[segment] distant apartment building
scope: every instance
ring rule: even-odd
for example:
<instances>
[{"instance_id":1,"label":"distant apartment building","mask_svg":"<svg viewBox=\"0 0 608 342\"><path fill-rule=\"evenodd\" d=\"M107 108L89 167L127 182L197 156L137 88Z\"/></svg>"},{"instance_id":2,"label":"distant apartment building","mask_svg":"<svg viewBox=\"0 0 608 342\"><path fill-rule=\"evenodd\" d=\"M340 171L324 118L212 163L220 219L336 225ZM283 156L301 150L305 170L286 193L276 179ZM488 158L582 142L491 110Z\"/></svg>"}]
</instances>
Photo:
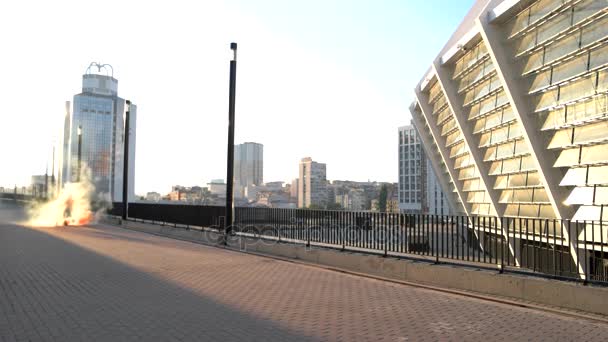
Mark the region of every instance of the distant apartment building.
<instances>
[{"instance_id":1,"label":"distant apartment building","mask_svg":"<svg viewBox=\"0 0 608 342\"><path fill-rule=\"evenodd\" d=\"M199 186L186 187L177 185L172 187L172 191L168 195L169 201L179 201L191 203L197 203L201 202L203 189Z\"/></svg>"},{"instance_id":2,"label":"distant apartment building","mask_svg":"<svg viewBox=\"0 0 608 342\"><path fill-rule=\"evenodd\" d=\"M423 197L426 202L426 206L428 209L427 213L435 215L448 215L452 214L447 197L444 193L433 169L430 161L427 156L425 159L425 165L426 183L425 193Z\"/></svg>"},{"instance_id":3,"label":"distant apartment building","mask_svg":"<svg viewBox=\"0 0 608 342\"><path fill-rule=\"evenodd\" d=\"M386 208L385 212L392 213L400 213L398 197L397 193L394 193L387 197ZM378 206L379 200L375 199L371 201L371 210L374 211L378 211Z\"/></svg>"},{"instance_id":4,"label":"distant apartment building","mask_svg":"<svg viewBox=\"0 0 608 342\"><path fill-rule=\"evenodd\" d=\"M297 204L298 199L299 183L299 179L297 178L295 179L293 179L291 184L290 191L290 195L291 199L296 201Z\"/></svg>"},{"instance_id":5,"label":"distant apartment building","mask_svg":"<svg viewBox=\"0 0 608 342\"><path fill-rule=\"evenodd\" d=\"M382 186L387 184L389 191L389 196L393 188L397 189L397 184L378 182L373 181L362 182L343 180L333 180L328 186L328 202L334 202L341 207L347 210L374 210L373 201L378 199Z\"/></svg>"},{"instance_id":6,"label":"distant apartment building","mask_svg":"<svg viewBox=\"0 0 608 342\"><path fill-rule=\"evenodd\" d=\"M211 180L211 182L207 184L208 191L213 195L217 195L217 196L225 198L226 196L226 184L223 179L213 179L215 180Z\"/></svg>"},{"instance_id":7,"label":"distant apartment building","mask_svg":"<svg viewBox=\"0 0 608 342\"><path fill-rule=\"evenodd\" d=\"M283 186L284 182L278 181L274 182L269 182L258 186L254 185L246 187L246 198L248 206L279 208L295 208L296 204L290 199L290 187Z\"/></svg>"},{"instance_id":8,"label":"distant apartment building","mask_svg":"<svg viewBox=\"0 0 608 342\"><path fill-rule=\"evenodd\" d=\"M312 205L316 206L325 207L327 203L327 191L326 168L326 164L313 161L310 157L307 157L302 159L299 165L298 198L298 208L307 208Z\"/></svg>"},{"instance_id":9,"label":"distant apartment building","mask_svg":"<svg viewBox=\"0 0 608 342\"><path fill-rule=\"evenodd\" d=\"M130 201L135 199L134 191L136 112L137 107L133 104L127 105L126 101L117 95L117 81L113 76L113 70L111 66L104 64L91 63L82 77L82 93L73 96L73 103L66 102L66 111L62 139L61 162L59 181L61 185L80 180L80 175L85 169L90 171L90 180L95 188L96 200L115 201L122 201L123 176L125 111L130 111L129 134L129 153L128 196ZM99 73L94 74L96 68Z\"/></svg>"},{"instance_id":10,"label":"distant apartment building","mask_svg":"<svg viewBox=\"0 0 608 342\"><path fill-rule=\"evenodd\" d=\"M255 142L247 142L235 146L234 165L234 193L235 197L245 197L245 188L252 185L259 185L263 184L263 145Z\"/></svg>"},{"instance_id":11,"label":"distant apartment building","mask_svg":"<svg viewBox=\"0 0 608 342\"><path fill-rule=\"evenodd\" d=\"M448 215L450 211L447 199L444 195L436 176L425 153L416 129L413 125L399 127L399 189L398 193L399 211L407 213L419 213L441 215Z\"/></svg>"},{"instance_id":12,"label":"distant apartment building","mask_svg":"<svg viewBox=\"0 0 608 342\"><path fill-rule=\"evenodd\" d=\"M158 201L160 201L162 197L160 193L156 192L148 192L145 197L146 201L160 202Z\"/></svg>"},{"instance_id":13,"label":"distant apartment building","mask_svg":"<svg viewBox=\"0 0 608 342\"><path fill-rule=\"evenodd\" d=\"M50 178L46 174L44 175L33 175L31 178L31 184L32 194L35 196L41 196L46 195L46 192L49 186L49 182Z\"/></svg>"},{"instance_id":14,"label":"distant apartment building","mask_svg":"<svg viewBox=\"0 0 608 342\"><path fill-rule=\"evenodd\" d=\"M352 189L345 193L335 195L335 202L340 205L344 209L348 210L359 211L368 210L366 192L362 189Z\"/></svg>"}]
</instances>

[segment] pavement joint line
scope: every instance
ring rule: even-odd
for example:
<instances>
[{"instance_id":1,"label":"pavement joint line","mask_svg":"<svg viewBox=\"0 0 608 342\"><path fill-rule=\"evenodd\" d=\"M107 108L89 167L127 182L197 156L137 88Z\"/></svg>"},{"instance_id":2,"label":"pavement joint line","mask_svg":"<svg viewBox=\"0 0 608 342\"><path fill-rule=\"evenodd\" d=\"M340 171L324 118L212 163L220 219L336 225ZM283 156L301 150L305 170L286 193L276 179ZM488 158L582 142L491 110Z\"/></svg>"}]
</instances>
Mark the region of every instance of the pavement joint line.
<instances>
[{"instance_id":1,"label":"pavement joint line","mask_svg":"<svg viewBox=\"0 0 608 342\"><path fill-rule=\"evenodd\" d=\"M541 311L568 317L582 319L599 323L608 324L608 317L603 317L587 315L583 313L566 311L556 308L546 307L530 303L521 302L469 292L446 288L420 283L395 279L364 273L344 269L337 267L308 262L298 259L286 258L270 254L249 251L222 245L206 243L202 241L188 239L175 236L169 236L165 234L145 231L123 225L119 225L111 223L104 223L115 227L148 234L170 239L178 240L204 246L216 248L236 253L242 253L275 260L328 271L340 273L370 279L413 287L444 293L512 306L534 310Z\"/></svg>"}]
</instances>

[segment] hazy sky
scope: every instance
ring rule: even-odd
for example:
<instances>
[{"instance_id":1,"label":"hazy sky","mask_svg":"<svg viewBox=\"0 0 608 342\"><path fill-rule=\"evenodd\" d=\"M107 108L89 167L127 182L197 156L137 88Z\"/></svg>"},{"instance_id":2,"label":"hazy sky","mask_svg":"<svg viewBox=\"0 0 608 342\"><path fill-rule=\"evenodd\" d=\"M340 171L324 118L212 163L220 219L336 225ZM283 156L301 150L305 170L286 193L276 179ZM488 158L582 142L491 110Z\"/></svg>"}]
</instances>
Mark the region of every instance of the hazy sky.
<instances>
[{"instance_id":1,"label":"hazy sky","mask_svg":"<svg viewBox=\"0 0 608 342\"><path fill-rule=\"evenodd\" d=\"M397 181L397 127L409 123L408 107L413 97L411 91L472 4L474 0L262 1L68 1L4 1L0 3L0 92L2 100L0 110L0 185L28 184L31 174L42 174L51 157L52 145L60 136L65 101L81 91L81 76L91 61L112 64L120 96L138 104L136 175L136 191L139 195L149 191L169 192L171 185L202 185L215 178L225 178L228 98L229 42L239 42L236 107L236 142L254 141L264 144L264 181L289 180L297 177L299 159L308 156L327 165L327 179Z\"/></svg>"}]
</instances>

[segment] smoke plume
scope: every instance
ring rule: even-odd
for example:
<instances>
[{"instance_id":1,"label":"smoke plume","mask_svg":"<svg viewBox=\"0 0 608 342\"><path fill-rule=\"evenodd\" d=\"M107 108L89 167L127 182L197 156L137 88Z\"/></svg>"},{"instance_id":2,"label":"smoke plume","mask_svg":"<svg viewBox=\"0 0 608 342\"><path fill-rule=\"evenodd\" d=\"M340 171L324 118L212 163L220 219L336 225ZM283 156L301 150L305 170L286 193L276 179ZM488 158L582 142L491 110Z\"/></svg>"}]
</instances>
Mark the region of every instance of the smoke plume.
<instances>
[{"instance_id":1,"label":"smoke plume","mask_svg":"<svg viewBox=\"0 0 608 342\"><path fill-rule=\"evenodd\" d=\"M28 211L29 220L25 223L30 226L49 227L64 225L84 225L93 222L96 215L92 212L91 204L95 189L90 179L90 171L85 166L82 171L78 182L66 183L60 191L56 194L51 194L51 198L46 202L34 205Z\"/></svg>"}]
</instances>

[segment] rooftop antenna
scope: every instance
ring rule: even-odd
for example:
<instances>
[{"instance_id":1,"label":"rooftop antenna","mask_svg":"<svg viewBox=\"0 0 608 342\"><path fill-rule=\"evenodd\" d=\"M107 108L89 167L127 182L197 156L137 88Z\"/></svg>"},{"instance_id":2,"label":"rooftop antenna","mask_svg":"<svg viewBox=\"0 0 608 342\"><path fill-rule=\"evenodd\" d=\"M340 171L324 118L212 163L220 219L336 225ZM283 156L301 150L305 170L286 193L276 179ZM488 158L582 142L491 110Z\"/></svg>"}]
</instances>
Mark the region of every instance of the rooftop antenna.
<instances>
[{"instance_id":1,"label":"rooftop antenna","mask_svg":"<svg viewBox=\"0 0 608 342\"><path fill-rule=\"evenodd\" d=\"M93 67L97 67L98 71L98 73L101 73L102 69L106 71L106 76L109 76L113 78L113 67L109 64L102 64L98 62L91 62L87 69L86 70L86 74L91 74L91 68ZM108 71L110 72L108 75Z\"/></svg>"}]
</instances>

